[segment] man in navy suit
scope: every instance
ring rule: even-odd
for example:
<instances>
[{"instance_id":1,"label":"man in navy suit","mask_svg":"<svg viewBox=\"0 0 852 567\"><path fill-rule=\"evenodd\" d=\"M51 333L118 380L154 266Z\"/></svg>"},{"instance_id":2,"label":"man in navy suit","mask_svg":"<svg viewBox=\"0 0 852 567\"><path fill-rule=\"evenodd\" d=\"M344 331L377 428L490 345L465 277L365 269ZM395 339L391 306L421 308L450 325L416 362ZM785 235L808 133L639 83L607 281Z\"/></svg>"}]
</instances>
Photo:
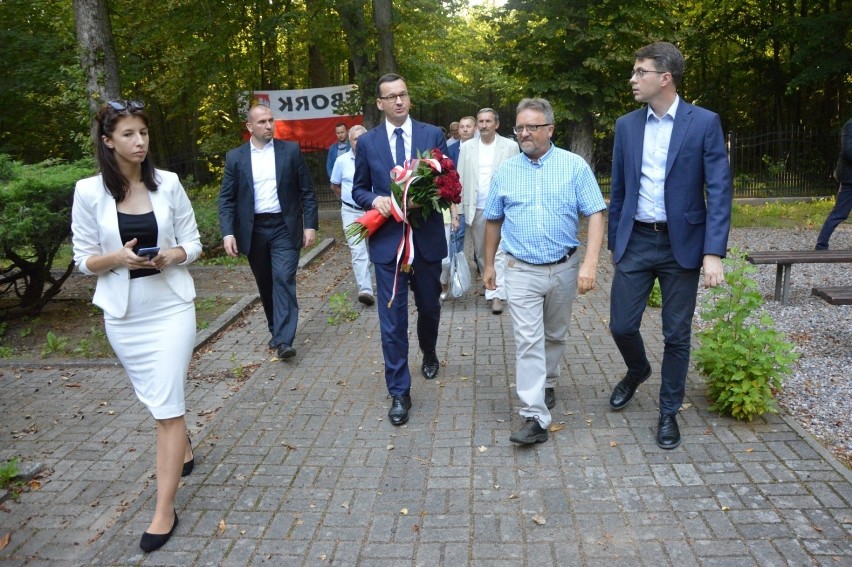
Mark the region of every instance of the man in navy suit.
<instances>
[{"instance_id":1,"label":"man in navy suit","mask_svg":"<svg viewBox=\"0 0 852 567\"><path fill-rule=\"evenodd\" d=\"M234 258L241 252L246 254L256 281L271 335L269 346L276 349L279 359L288 359L296 355L294 342L298 319L298 308L295 279L301 247L313 245L318 227L318 212L314 187L309 170L297 143L273 139L274 123L272 112L268 106L258 105L251 108L248 114L246 126L251 136L248 142L228 152L218 203L220 228L226 253Z\"/></svg>"},{"instance_id":2,"label":"man in navy suit","mask_svg":"<svg viewBox=\"0 0 852 567\"><path fill-rule=\"evenodd\" d=\"M440 366L435 352L440 316L440 283L441 261L448 253L441 211L434 211L413 230L414 258L411 272L399 272L395 299L389 307L396 277L397 249L403 234L403 224L391 218L369 238L368 248L376 273L378 311L387 387L392 400L388 415L392 425L399 426L408 421L408 412L411 406L411 379L408 362L408 288L410 284L418 311L417 334L420 348L423 353L422 370L426 379L435 379ZM365 210L375 209L387 218L391 215L391 169L409 159L436 148L446 155L447 147L440 128L413 120L409 117L410 95L403 77L389 73L378 80L376 91L376 104L384 115L384 122L358 138L352 196L356 204Z\"/></svg>"},{"instance_id":3,"label":"man in navy suit","mask_svg":"<svg viewBox=\"0 0 852 567\"><path fill-rule=\"evenodd\" d=\"M658 42L637 50L630 82L635 100L648 105L616 120L608 232L608 243L615 269L611 290L610 330L627 367L627 373L611 393L610 406L621 411L631 400L637 387L652 375L640 330L641 318L655 279L659 279L662 293L662 320L665 345L661 373L657 443L663 449L675 449L681 442L676 416L684 399L690 352L691 328L700 273L703 267L705 287L714 287L724 282L722 259L726 252L731 213L732 188L725 142L718 115L683 101L676 92L684 73L684 57L672 43Z\"/></svg>"}]
</instances>

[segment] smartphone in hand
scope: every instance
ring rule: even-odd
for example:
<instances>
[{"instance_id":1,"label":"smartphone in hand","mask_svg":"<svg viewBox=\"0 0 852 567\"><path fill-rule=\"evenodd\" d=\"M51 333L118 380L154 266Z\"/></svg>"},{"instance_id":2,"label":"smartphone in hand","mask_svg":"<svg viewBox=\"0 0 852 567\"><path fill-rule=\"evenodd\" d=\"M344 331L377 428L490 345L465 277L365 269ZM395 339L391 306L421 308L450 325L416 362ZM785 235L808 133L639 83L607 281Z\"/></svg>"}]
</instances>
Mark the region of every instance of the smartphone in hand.
<instances>
[{"instance_id":1,"label":"smartphone in hand","mask_svg":"<svg viewBox=\"0 0 852 567\"><path fill-rule=\"evenodd\" d=\"M137 253L138 256L146 256L149 260L156 256L161 249L157 246L152 247L140 248Z\"/></svg>"}]
</instances>

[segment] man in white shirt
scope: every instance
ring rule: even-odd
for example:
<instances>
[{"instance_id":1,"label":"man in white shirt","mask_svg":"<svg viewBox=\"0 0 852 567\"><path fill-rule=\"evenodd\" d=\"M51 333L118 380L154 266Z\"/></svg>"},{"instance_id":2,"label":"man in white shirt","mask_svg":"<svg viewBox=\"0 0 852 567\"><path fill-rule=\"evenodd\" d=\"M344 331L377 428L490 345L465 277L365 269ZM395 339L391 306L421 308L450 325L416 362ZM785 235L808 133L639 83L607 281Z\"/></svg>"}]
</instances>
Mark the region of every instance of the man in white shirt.
<instances>
[{"instance_id":1,"label":"man in white shirt","mask_svg":"<svg viewBox=\"0 0 852 567\"><path fill-rule=\"evenodd\" d=\"M477 114L477 124L480 137L461 144L457 166L462 186L462 202L461 209L472 236L474 251L480 274L484 273L484 252L485 220L483 213L493 174L500 164L519 153L517 142L498 135L499 117L496 111L490 108L483 108ZM494 314L501 314L506 296L503 278L503 252L498 250L495 265L497 276L497 287L493 290L485 289L486 300L491 302L491 309Z\"/></svg>"},{"instance_id":2,"label":"man in white shirt","mask_svg":"<svg viewBox=\"0 0 852 567\"><path fill-rule=\"evenodd\" d=\"M341 154L335 161L330 179L330 185L332 190L341 202L341 216L344 229L359 218L365 211L354 203L352 196L352 186L355 170L355 157L358 137L367 131L365 127L356 124L348 132L351 151ZM349 237L347 241L351 254L353 271L359 290L358 301L367 306L371 306L375 303L370 270L370 263L366 239L355 244L356 237Z\"/></svg>"}]
</instances>

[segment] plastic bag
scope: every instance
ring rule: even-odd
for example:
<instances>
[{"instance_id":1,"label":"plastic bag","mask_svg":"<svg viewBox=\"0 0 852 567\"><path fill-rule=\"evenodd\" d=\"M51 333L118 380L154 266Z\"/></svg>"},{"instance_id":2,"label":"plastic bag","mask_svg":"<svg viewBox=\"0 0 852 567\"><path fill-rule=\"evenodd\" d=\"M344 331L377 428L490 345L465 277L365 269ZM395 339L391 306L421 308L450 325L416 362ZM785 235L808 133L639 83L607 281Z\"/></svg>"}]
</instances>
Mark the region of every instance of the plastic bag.
<instances>
[{"instance_id":1,"label":"plastic bag","mask_svg":"<svg viewBox=\"0 0 852 567\"><path fill-rule=\"evenodd\" d=\"M471 278L469 266L463 251L455 252L455 234L453 234L451 239L450 252L450 287L449 291L451 297L458 298L464 295L470 287L471 283Z\"/></svg>"}]
</instances>

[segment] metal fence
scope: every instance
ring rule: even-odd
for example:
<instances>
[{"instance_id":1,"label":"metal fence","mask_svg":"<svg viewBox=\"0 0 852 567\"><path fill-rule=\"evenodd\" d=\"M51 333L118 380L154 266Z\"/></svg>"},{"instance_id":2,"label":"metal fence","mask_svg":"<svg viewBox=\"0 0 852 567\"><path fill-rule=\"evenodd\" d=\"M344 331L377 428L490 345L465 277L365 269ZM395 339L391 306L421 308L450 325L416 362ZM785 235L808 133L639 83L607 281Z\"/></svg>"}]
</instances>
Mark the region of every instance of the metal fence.
<instances>
[{"instance_id":1,"label":"metal fence","mask_svg":"<svg viewBox=\"0 0 852 567\"><path fill-rule=\"evenodd\" d=\"M837 183L831 178L837 154L836 136L808 128L796 127L777 131L760 133L749 133L729 132L726 139L735 197L753 197L762 198L830 196L837 191ZM605 197L609 195L613 134L607 133L596 138L594 171Z\"/></svg>"}]
</instances>

